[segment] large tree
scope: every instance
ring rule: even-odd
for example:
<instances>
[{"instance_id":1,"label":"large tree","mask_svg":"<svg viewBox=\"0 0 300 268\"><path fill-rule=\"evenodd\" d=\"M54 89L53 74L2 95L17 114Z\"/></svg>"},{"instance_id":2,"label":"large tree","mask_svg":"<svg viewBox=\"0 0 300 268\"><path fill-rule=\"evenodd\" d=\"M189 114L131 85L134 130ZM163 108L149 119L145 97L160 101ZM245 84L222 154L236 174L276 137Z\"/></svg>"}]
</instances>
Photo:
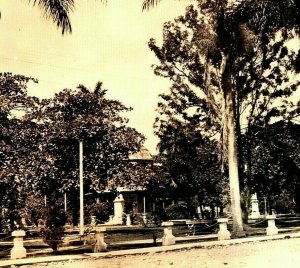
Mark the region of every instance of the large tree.
<instances>
[{"instance_id":1,"label":"large tree","mask_svg":"<svg viewBox=\"0 0 300 268\"><path fill-rule=\"evenodd\" d=\"M13 217L23 208L28 195L47 195L47 204L56 203L63 198L63 193L67 193L71 208L76 213L78 206L78 185L79 169L78 161L79 157L78 146L80 140L84 142L84 177L86 192L94 193L104 190L110 181L110 185L120 185L129 181L131 176L123 176L124 172L128 175L127 166L128 156L139 150L144 138L135 129L128 126L128 119L123 115L132 109L127 108L120 102L106 98L106 90L102 88L102 83L98 83L93 91L81 86L76 90L65 90L57 94L51 99L38 100L27 96L26 92L27 84L31 79L23 76L8 74L1 74L0 81L1 119L0 125L1 131L0 141L1 145L0 158L1 156L0 188L1 192L0 207L8 208L11 213L11 222L14 222Z\"/></svg>"},{"instance_id":2,"label":"large tree","mask_svg":"<svg viewBox=\"0 0 300 268\"><path fill-rule=\"evenodd\" d=\"M131 110L118 101L112 100L106 98L106 91L99 81L94 90L90 90L85 87L80 85L76 91L66 89L55 95L53 99L41 100L40 105L33 114L33 120L35 120L42 130L43 136L43 142L40 150L46 154L52 163L48 172L44 172L40 174L40 186L44 194L54 194L52 200L54 201L58 194L68 193L69 198L77 199L78 180L79 174L79 142L83 142L84 156L83 162L85 190L91 193L101 192L109 185L119 186L127 180L131 178L121 175L125 172L126 164L129 155L139 150L144 138L144 137L135 130L127 125L128 120L123 114ZM75 212L78 207L74 207ZM73 203L77 203L75 199Z\"/></svg>"},{"instance_id":3,"label":"large tree","mask_svg":"<svg viewBox=\"0 0 300 268\"><path fill-rule=\"evenodd\" d=\"M213 94L205 88L205 70L207 66L204 57L200 57L197 51L199 34L204 33L210 27L198 13L197 9L192 6L187 8L185 16L177 18L174 23L170 22L165 23L163 31L164 38L163 44L160 48L152 38L148 45L155 53L160 63L154 66L155 74L171 79L173 83L169 93L161 95L163 102L159 102L159 125L168 124L169 117L180 114L183 120L195 120L199 132L204 136L218 138L217 133L222 135L222 93L216 85L217 68L210 67L210 76L215 86ZM297 57L295 52L287 48L282 34L277 36L276 41L272 40L268 45L268 49L263 61L253 43L248 44L235 63L237 67L232 76L235 86L238 90L235 96L235 118L240 167L240 183L245 186L245 177L243 171L245 162L251 168L251 154L247 154L243 158L243 152L248 152L251 147L251 140L257 131L251 130L258 122L263 121L267 124L280 117L286 121L295 119L297 106L295 102L290 101L291 97L295 96L299 83L299 79L289 78L294 76L292 66ZM247 133L247 142L241 142L241 133ZM215 47L211 47L216 57L220 51ZM293 35L289 33L291 40ZM212 40L203 40L207 42Z\"/></svg>"},{"instance_id":4,"label":"large tree","mask_svg":"<svg viewBox=\"0 0 300 268\"><path fill-rule=\"evenodd\" d=\"M34 130L34 123L23 121L21 117L30 112L30 109L35 102L33 98L27 96L27 82L37 80L20 75L14 75L10 73L0 73L0 80L0 163L0 209L9 208L11 222L12 226L17 214L17 209L22 207L25 198L31 185L30 180L33 161L35 157L32 152L36 147L39 134Z\"/></svg>"},{"instance_id":5,"label":"large tree","mask_svg":"<svg viewBox=\"0 0 300 268\"><path fill-rule=\"evenodd\" d=\"M299 181L300 167L300 160L299 155L300 141L299 136L300 130L300 126L291 122L285 122L282 120L275 123L264 126L259 122L256 126L258 129L257 133L253 139L251 148L252 156L252 166L250 172L250 178L247 183L257 192L262 196L268 197L270 205L272 200L275 201L284 196L292 202L294 197L298 197L300 185ZM299 202L297 205L299 210Z\"/></svg>"},{"instance_id":6,"label":"large tree","mask_svg":"<svg viewBox=\"0 0 300 268\"><path fill-rule=\"evenodd\" d=\"M187 204L188 211L193 217L194 209L192 203L195 198L201 207L207 205L217 204L222 204L224 189L222 189L224 185L222 175L219 168L219 160L216 143L206 138L202 137L199 131L197 131L197 126L186 122L181 122L173 119L156 129L156 134L161 138L158 146L160 162L163 165L166 178L165 184L168 190L169 195L175 200L184 200Z\"/></svg>"},{"instance_id":7,"label":"large tree","mask_svg":"<svg viewBox=\"0 0 300 268\"><path fill-rule=\"evenodd\" d=\"M169 185L170 192L175 200L179 198L186 201L191 213L191 200L196 197L200 205L209 205L213 202L221 203L222 197L222 187L224 182L219 165L220 159L218 155L218 148L216 140L210 139L214 136L213 129L209 116L201 109L201 98L190 88L186 85L182 83L182 79L178 78L171 88L169 94L161 94L157 109L158 115L154 125L155 133L160 139L158 146L159 152L159 157L167 174L166 179L171 182ZM208 133L212 133L209 138Z\"/></svg>"},{"instance_id":8,"label":"large tree","mask_svg":"<svg viewBox=\"0 0 300 268\"><path fill-rule=\"evenodd\" d=\"M199 1L200 8L210 26L204 37L211 34L213 46L217 46L220 52L217 59L214 53L203 53L203 47L210 47L208 42L201 43L203 35L199 35L198 38L200 45L198 49L199 53L205 56L206 62L208 62L206 70L213 65L219 69L217 79L223 96L223 116L224 114L223 127L224 139L226 143L231 197L231 203L233 216L234 232L238 233L243 231L242 218L240 202L239 171L238 157L236 141L235 102L235 97L238 90L235 86L232 79L232 75L236 66L234 64L238 57L241 46L238 44L248 41L244 38L246 32L252 32L257 39L259 50L264 57L265 48L270 38L274 37L275 33L283 28L285 30L293 28L299 29L299 3L295 1L260 0L262 1L242 1L238 2L228 1ZM144 0L144 8L148 8L160 1ZM213 91L211 80L206 78L208 90ZM206 77L210 75L206 72Z\"/></svg>"}]
</instances>

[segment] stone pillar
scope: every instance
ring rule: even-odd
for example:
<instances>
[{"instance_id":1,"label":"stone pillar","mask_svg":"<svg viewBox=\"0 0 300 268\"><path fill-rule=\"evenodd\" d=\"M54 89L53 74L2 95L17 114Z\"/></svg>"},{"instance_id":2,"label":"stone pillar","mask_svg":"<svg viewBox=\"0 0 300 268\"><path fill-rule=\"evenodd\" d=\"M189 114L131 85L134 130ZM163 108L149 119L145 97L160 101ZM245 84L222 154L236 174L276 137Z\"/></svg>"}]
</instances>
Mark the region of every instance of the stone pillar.
<instances>
[{"instance_id":1,"label":"stone pillar","mask_svg":"<svg viewBox=\"0 0 300 268\"><path fill-rule=\"evenodd\" d=\"M163 246L174 245L175 243L175 238L172 233L172 230L173 222L163 222L162 225L164 228L164 234L162 240L162 244Z\"/></svg>"},{"instance_id":2,"label":"stone pillar","mask_svg":"<svg viewBox=\"0 0 300 268\"><path fill-rule=\"evenodd\" d=\"M95 238L95 242L92 246L93 253L102 252L107 250L107 245L104 240L104 236L106 229L105 227L101 227L96 229Z\"/></svg>"},{"instance_id":3,"label":"stone pillar","mask_svg":"<svg viewBox=\"0 0 300 268\"><path fill-rule=\"evenodd\" d=\"M126 224L127 226L131 226L132 225L131 221L130 214L127 214L126 217Z\"/></svg>"},{"instance_id":4,"label":"stone pillar","mask_svg":"<svg viewBox=\"0 0 300 268\"><path fill-rule=\"evenodd\" d=\"M251 199L250 203L251 201L251 212L249 216L249 219L259 219L260 217L259 209L259 205L257 197L257 194L256 193L252 195Z\"/></svg>"},{"instance_id":5,"label":"stone pillar","mask_svg":"<svg viewBox=\"0 0 300 268\"><path fill-rule=\"evenodd\" d=\"M267 215L266 218L268 221L268 228L267 226L266 230L268 236L274 235L277 235L278 233L278 229L275 224L276 215Z\"/></svg>"},{"instance_id":6,"label":"stone pillar","mask_svg":"<svg viewBox=\"0 0 300 268\"><path fill-rule=\"evenodd\" d=\"M113 202L114 202L114 212L113 223L116 224L122 224L123 222L124 202L125 203L124 199L122 194L119 194L115 199Z\"/></svg>"},{"instance_id":7,"label":"stone pillar","mask_svg":"<svg viewBox=\"0 0 300 268\"><path fill-rule=\"evenodd\" d=\"M91 216L91 225L90 223L91 226L95 227L97 223L96 216Z\"/></svg>"},{"instance_id":8,"label":"stone pillar","mask_svg":"<svg viewBox=\"0 0 300 268\"><path fill-rule=\"evenodd\" d=\"M229 240L230 238L230 233L227 228L228 219L226 218L220 218L216 221L220 224L219 225L218 240Z\"/></svg>"},{"instance_id":9,"label":"stone pillar","mask_svg":"<svg viewBox=\"0 0 300 268\"><path fill-rule=\"evenodd\" d=\"M14 245L11 251L11 259L18 259L25 258L27 254L26 255L26 250L23 245L23 237L25 237L25 231L21 230L17 230L17 231L12 232L12 237L14 237Z\"/></svg>"}]
</instances>

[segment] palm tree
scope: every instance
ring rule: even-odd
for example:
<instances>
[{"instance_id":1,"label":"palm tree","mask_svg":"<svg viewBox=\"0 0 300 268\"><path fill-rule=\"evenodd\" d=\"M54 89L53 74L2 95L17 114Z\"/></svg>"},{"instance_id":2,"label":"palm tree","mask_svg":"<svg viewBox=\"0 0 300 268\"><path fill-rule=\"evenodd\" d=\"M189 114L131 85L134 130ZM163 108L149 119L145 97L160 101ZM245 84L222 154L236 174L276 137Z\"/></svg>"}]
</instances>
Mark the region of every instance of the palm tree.
<instances>
[{"instance_id":1,"label":"palm tree","mask_svg":"<svg viewBox=\"0 0 300 268\"><path fill-rule=\"evenodd\" d=\"M244 25L255 34L262 49L267 42L278 30L283 28L287 29L294 28L299 32L300 24L300 5L298 0L242 0L238 1L216 0L212 1L198 0L202 10L208 10L209 18L217 35L217 41L222 53L222 59L219 61L221 86L223 94L224 104L224 127L226 150L229 172L229 178L233 224L233 230L235 234L243 233L243 227L240 200L240 193L238 165L238 159L235 128L235 116L234 112L235 102L235 95L232 77L232 73L233 63L237 55L235 50L237 37L238 25ZM144 0L143 5L143 11L158 4L161 0Z\"/></svg>"},{"instance_id":2,"label":"palm tree","mask_svg":"<svg viewBox=\"0 0 300 268\"><path fill-rule=\"evenodd\" d=\"M29 0L29 2L33 3L34 7L36 5L40 8L47 19L52 19L52 20L57 26L59 28L62 30L62 34L67 33L71 33L72 29L70 20L69 16L71 11L73 11L74 7L74 0ZM0 19L1 17L1 11L0 13Z\"/></svg>"},{"instance_id":3,"label":"palm tree","mask_svg":"<svg viewBox=\"0 0 300 268\"><path fill-rule=\"evenodd\" d=\"M30 0L30 2L33 2L33 5L37 5L43 12L46 18L48 19L52 19L54 23L56 23L57 27L61 29L62 30L62 34L67 33L72 33L72 29L70 20L69 15L72 10L73 12L74 6L74 0Z\"/></svg>"}]
</instances>

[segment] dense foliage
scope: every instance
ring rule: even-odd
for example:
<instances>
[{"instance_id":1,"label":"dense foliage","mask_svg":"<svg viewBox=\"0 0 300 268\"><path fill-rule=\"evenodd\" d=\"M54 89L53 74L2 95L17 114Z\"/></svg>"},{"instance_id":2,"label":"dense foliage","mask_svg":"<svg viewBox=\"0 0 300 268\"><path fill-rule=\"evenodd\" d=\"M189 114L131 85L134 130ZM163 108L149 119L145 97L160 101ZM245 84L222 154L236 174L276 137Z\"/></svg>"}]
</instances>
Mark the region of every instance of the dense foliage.
<instances>
[{"instance_id":1,"label":"dense foliage","mask_svg":"<svg viewBox=\"0 0 300 268\"><path fill-rule=\"evenodd\" d=\"M280 7L286 1L242 1L228 7L226 1L201 1L197 7L193 6L188 7L185 15L179 17L173 22L165 23L163 31L163 44L159 47L154 39L150 39L149 46L161 63L154 66L155 74L170 79L173 83L169 93L161 96L163 101L158 105L159 117L155 124L162 145L166 140L175 145L175 136L170 129L174 128L181 129L183 122L198 130L202 136L219 140L219 152L224 162L219 169L225 171L229 168L229 179L236 190L240 186L233 183L233 177L237 176L234 163L239 163L238 169L239 173L241 188L249 191L248 187L252 187L253 175L252 159L256 156L253 152L253 144L260 130L266 132L271 128L275 128L280 125L272 125L279 120L284 124L295 121L299 115L299 102L294 101L299 87L299 79L294 74L298 65L299 52L289 49L287 41L297 38L298 27L295 15L298 11L293 1L289 1L284 13ZM263 11L272 6L272 12L267 14ZM237 193L231 193L232 196L238 197ZM180 118L180 123L173 123ZM255 191L255 187L249 190ZM214 135L217 130L218 134Z\"/></svg>"},{"instance_id":2,"label":"dense foliage","mask_svg":"<svg viewBox=\"0 0 300 268\"><path fill-rule=\"evenodd\" d=\"M65 89L50 99L40 100L27 96L26 88L29 81L34 79L5 73L0 76L1 88L1 151L1 172L0 177L1 191L0 206L7 209L11 219L12 227L26 201L32 194L36 196L41 195L47 195L47 205L63 205L63 194L66 193L69 200L69 208L73 210L73 219L76 224L78 207L79 161L79 140L84 143L84 182L85 191L94 194L99 193L105 189L109 184L112 188L127 183L131 176L122 176L127 170L127 160L129 155L139 150L144 138L141 134L127 125L128 121L124 114L131 110L118 101L107 99L101 83L97 84L95 89L91 91L80 85L76 91Z\"/></svg>"}]
</instances>

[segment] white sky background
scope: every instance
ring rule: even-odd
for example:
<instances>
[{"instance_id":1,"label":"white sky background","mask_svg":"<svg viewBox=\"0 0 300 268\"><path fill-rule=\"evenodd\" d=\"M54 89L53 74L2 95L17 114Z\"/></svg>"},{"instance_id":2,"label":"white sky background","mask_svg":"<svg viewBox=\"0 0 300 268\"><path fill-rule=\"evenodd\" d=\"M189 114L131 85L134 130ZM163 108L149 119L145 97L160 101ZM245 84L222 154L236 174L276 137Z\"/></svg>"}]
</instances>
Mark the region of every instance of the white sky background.
<instances>
[{"instance_id":1,"label":"white sky background","mask_svg":"<svg viewBox=\"0 0 300 268\"><path fill-rule=\"evenodd\" d=\"M155 8L147 12L142 12L142 0L108 0L106 5L96 0L75 0L76 9L71 16L73 33L62 36L60 31L51 21L44 18L40 9L29 4L27 0L0 0L1 19L0 24L0 72L9 72L31 76L40 80L38 85L30 85L28 93L43 98L52 97L54 93L66 88L75 89L79 83L93 89L97 81L102 81L108 90L107 97L114 99L118 99L127 106L131 106L134 110L127 115L130 119L130 124L147 137L146 146L153 154L158 140L153 134L153 124L159 94L168 90L170 83L165 79L155 76L151 68L151 64L156 63L156 58L147 45L148 40L153 37L161 43L163 23L184 13L185 7L194 1L184 0L179 1L169 0L164 0Z\"/></svg>"}]
</instances>

